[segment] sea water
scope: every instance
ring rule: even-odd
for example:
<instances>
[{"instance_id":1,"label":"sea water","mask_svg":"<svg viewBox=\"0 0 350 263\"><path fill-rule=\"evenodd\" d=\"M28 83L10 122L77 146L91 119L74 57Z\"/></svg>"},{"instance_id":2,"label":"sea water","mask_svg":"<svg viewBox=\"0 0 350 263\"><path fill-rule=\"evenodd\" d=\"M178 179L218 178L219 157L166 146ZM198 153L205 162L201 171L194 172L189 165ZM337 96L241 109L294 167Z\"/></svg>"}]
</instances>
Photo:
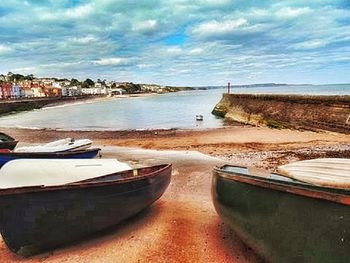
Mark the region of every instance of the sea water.
<instances>
[{"instance_id":1,"label":"sea water","mask_svg":"<svg viewBox=\"0 0 350 263\"><path fill-rule=\"evenodd\" d=\"M41 128L46 128L66 130L118 130L141 129L168 129L172 128L193 129L216 128L224 126L225 124L222 119L211 114L212 110L221 98L223 93L228 91L225 87L214 89L187 91L142 97L114 98L107 100L91 102L82 102L75 104L68 104L55 107L51 107L5 116L0 118L0 127ZM232 87L231 92L236 93L259 94L303 94L326 95L350 95L350 85L342 84L344 85L311 85L289 86L251 87ZM196 115L203 115L203 121L196 121Z\"/></svg>"}]
</instances>

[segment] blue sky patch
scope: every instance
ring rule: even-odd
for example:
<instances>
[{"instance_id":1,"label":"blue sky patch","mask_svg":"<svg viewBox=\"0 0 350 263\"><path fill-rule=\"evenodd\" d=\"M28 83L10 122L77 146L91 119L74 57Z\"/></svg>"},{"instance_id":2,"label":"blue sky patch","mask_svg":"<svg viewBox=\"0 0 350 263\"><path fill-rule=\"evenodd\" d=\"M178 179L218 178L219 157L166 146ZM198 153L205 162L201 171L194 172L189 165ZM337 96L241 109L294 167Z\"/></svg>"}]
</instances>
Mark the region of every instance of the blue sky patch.
<instances>
[{"instance_id":1,"label":"blue sky patch","mask_svg":"<svg viewBox=\"0 0 350 263\"><path fill-rule=\"evenodd\" d=\"M168 45L181 45L185 43L186 39L186 38L185 34L182 33L180 34L171 35L165 38L165 43Z\"/></svg>"}]
</instances>

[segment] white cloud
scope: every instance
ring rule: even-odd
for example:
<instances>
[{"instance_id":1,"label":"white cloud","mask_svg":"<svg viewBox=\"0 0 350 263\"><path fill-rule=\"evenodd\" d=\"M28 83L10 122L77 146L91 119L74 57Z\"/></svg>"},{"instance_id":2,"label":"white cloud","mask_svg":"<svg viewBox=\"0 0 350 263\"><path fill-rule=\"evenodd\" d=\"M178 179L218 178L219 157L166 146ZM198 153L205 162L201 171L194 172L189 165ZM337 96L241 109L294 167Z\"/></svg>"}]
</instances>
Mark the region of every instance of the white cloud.
<instances>
[{"instance_id":1,"label":"white cloud","mask_svg":"<svg viewBox=\"0 0 350 263\"><path fill-rule=\"evenodd\" d=\"M138 68L143 69L151 68L155 66L154 64L146 63L141 63L137 65Z\"/></svg>"},{"instance_id":2,"label":"white cloud","mask_svg":"<svg viewBox=\"0 0 350 263\"><path fill-rule=\"evenodd\" d=\"M98 38L92 35L87 35L89 36L81 37L76 37L72 38L72 42L74 42L80 44L86 44L90 43L95 42L99 39Z\"/></svg>"},{"instance_id":3,"label":"white cloud","mask_svg":"<svg viewBox=\"0 0 350 263\"><path fill-rule=\"evenodd\" d=\"M207 5L211 7L212 6L219 6L226 5L231 3L231 0L202 0L198 3L202 4Z\"/></svg>"},{"instance_id":4,"label":"white cloud","mask_svg":"<svg viewBox=\"0 0 350 263\"><path fill-rule=\"evenodd\" d=\"M181 54L183 51L181 47L179 46L174 46L172 47L166 48L166 52L169 54L176 55Z\"/></svg>"},{"instance_id":5,"label":"white cloud","mask_svg":"<svg viewBox=\"0 0 350 263\"><path fill-rule=\"evenodd\" d=\"M93 4L86 4L70 9L68 9L65 13L66 16L70 18L82 18L87 16L91 14L94 9L92 5Z\"/></svg>"},{"instance_id":6,"label":"white cloud","mask_svg":"<svg viewBox=\"0 0 350 263\"><path fill-rule=\"evenodd\" d=\"M176 70L176 72L178 72L180 74L184 74L192 72L192 70L190 69L182 69L180 70Z\"/></svg>"},{"instance_id":7,"label":"white cloud","mask_svg":"<svg viewBox=\"0 0 350 263\"><path fill-rule=\"evenodd\" d=\"M248 11L250 12L245 12L241 14L243 15L244 13L245 17L249 17L253 19L260 19L267 18L271 17L271 11L267 9L257 8L253 8Z\"/></svg>"},{"instance_id":8,"label":"white cloud","mask_svg":"<svg viewBox=\"0 0 350 263\"><path fill-rule=\"evenodd\" d=\"M298 43L294 45L293 44L293 48L298 49L315 49L323 47L327 45L328 43L328 41L320 39L314 39L316 40L303 41L305 42Z\"/></svg>"},{"instance_id":9,"label":"white cloud","mask_svg":"<svg viewBox=\"0 0 350 263\"><path fill-rule=\"evenodd\" d=\"M39 67L44 69L45 68L49 67L60 68L70 68L74 66L78 66L82 64L84 62L79 61L75 62L57 62L46 64L45 64L38 66L39 69Z\"/></svg>"},{"instance_id":10,"label":"white cloud","mask_svg":"<svg viewBox=\"0 0 350 263\"><path fill-rule=\"evenodd\" d=\"M126 65L128 63L128 59L119 57L114 57L112 58L105 58L98 60L94 61L94 64L102 66L122 65Z\"/></svg>"},{"instance_id":11,"label":"white cloud","mask_svg":"<svg viewBox=\"0 0 350 263\"><path fill-rule=\"evenodd\" d=\"M309 7L297 8L283 7L285 8L282 8L276 12L276 16L279 18L284 18L288 19L289 18L293 18L298 17L302 15L308 14L312 11L311 10Z\"/></svg>"},{"instance_id":12,"label":"white cloud","mask_svg":"<svg viewBox=\"0 0 350 263\"><path fill-rule=\"evenodd\" d=\"M132 30L137 32L146 33L152 32L157 29L158 25L158 24L157 20L149 19L151 20L139 21L134 23Z\"/></svg>"},{"instance_id":13,"label":"white cloud","mask_svg":"<svg viewBox=\"0 0 350 263\"><path fill-rule=\"evenodd\" d=\"M231 33L235 31L243 26L248 25L248 24L247 20L243 18L240 18L236 20L227 20L219 22L216 20L210 20L212 21L202 23L195 27L192 31L193 34L201 36L207 36L221 34L226 34Z\"/></svg>"},{"instance_id":14,"label":"white cloud","mask_svg":"<svg viewBox=\"0 0 350 263\"><path fill-rule=\"evenodd\" d=\"M37 71L37 68L33 66L29 66L27 67L15 68L9 71L21 74L32 74Z\"/></svg>"},{"instance_id":15,"label":"white cloud","mask_svg":"<svg viewBox=\"0 0 350 263\"><path fill-rule=\"evenodd\" d=\"M192 48L194 49L190 49L188 53L191 55L199 55L203 53L204 52L203 48Z\"/></svg>"},{"instance_id":16,"label":"white cloud","mask_svg":"<svg viewBox=\"0 0 350 263\"><path fill-rule=\"evenodd\" d=\"M2 44L0 44L0 54L4 54L9 52L13 49L12 48L6 45Z\"/></svg>"}]
</instances>

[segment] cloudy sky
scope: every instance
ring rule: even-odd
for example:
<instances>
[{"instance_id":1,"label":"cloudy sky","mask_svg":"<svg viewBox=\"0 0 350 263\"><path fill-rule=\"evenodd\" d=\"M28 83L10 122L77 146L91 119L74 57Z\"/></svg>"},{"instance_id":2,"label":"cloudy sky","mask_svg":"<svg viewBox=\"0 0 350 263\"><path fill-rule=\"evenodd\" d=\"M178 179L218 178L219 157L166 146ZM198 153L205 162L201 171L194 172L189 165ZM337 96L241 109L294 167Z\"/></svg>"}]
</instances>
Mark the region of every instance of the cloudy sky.
<instances>
[{"instance_id":1,"label":"cloudy sky","mask_svg":"<svg viewBox=\"0 0 350 263\"><path fill-rule=\"evenodd\" d=\"M83 79L87 78L175 85L224 85L229 81L234 84L241 84L271 82L296 83L343 83L350 82L350 0L311 0L307 1L295 0L284 1L260 0L130 0L52 1L38 0L29 1L15 0L9 0L0 2L0 73L5 74L9 71L24 74L32 73L37 76L51 76Z\"/></svg>"}]
</instances>

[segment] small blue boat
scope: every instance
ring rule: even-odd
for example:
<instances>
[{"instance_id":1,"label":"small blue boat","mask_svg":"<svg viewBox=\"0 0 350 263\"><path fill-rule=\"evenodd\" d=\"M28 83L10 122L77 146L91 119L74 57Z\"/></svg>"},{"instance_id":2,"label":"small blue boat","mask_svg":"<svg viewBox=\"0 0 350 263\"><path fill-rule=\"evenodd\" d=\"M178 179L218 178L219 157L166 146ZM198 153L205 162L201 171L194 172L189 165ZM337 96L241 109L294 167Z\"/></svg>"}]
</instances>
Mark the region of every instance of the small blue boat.
<instances>
[{"instance_id":1,"label":"small blue boat","mask_svg":"<svg viewBox=\"0 0 350 263\"><path fill-rule=\"evenodd\" d=\"M88 149L76 151L58 152L44 152L46 153L38 152L20 152L4 151L0 151L0 167L2 166L9 161L19 159L88 159L96 157L99 153L100 149L98 148L91 148L93 149Z\"/></svg>"}]
</instances>

